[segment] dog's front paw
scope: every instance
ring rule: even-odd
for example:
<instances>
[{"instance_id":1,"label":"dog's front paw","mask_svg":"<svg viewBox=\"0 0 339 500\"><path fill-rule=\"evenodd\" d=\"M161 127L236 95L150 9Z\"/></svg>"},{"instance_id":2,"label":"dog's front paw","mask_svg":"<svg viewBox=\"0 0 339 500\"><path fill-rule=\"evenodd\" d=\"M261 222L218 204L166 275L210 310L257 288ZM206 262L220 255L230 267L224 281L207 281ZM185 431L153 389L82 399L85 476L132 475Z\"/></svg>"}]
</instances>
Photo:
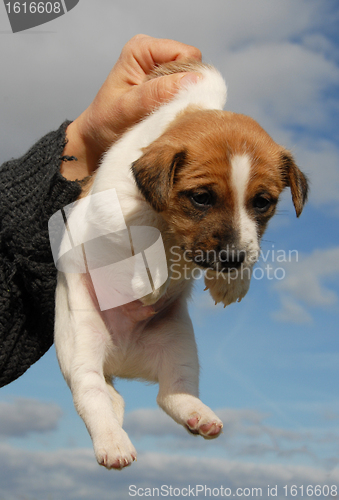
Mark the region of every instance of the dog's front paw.
<instances>
[{"instance_id":1,"label":"dog's front paw","mask_svg":"<svg viewBox=\"0 0 339 500\"><path fill-rule=\"evenodd\" d=\"M223 426L222 422L217 418L210 419L207 417L196 413L188 419L186 423L186 427L189 432L193 434L199 434L206 439L211 439L215 438L219 436L222 430Z\"/></svg>"},{"instance_id":2,"label":"dog's front paw","mask_svg":"<svg viewBox=\"0 0 339 500\"><path fill-rule=\"evenodd\" d=\"M136 460L137 454L135 449L125 432L121 429L119 435L113 434L105 436L104 439L99 442L94 442L94 447L96 458L99 464L109 469L115 469L120 470L132 464L132 462Z\"/></svg>"},{"instance_id":3,"label":"dog's front paw","mask_svg":"<svg viewBox=\"0 0 339 500\"><path fill-rule=\"evenodd\" d=\"M217 273L208 271L205 275L205 284L216 304L221 302L226 306L237 301L240 302L247 293L250 285L251 273L252 271L250 267L245 267L230 273Z\"/></svg>"}]
</instances>

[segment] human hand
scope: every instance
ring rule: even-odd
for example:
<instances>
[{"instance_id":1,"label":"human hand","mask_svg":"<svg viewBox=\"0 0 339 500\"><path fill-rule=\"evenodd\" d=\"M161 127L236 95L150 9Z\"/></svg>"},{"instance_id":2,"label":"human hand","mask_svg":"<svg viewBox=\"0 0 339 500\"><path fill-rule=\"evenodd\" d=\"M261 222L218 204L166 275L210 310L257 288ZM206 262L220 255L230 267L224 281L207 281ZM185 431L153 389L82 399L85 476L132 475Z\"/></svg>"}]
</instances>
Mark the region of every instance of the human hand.
<instances>
[{"instance_id":1,"label":"human hand","mask_svg":"<svg viewBox=\"0 0 339 500\"><path fill-rule=\"evenodd\" d=\"M180 73L164 76L147 81L147 77L155 65L171 61L190 58L201 60L201 52L196 48L171 40L154 38L144 35L136 35L123 48L120 56L92 103L77 119L68 126L66 134L68 141L63 154L77 157L78 162L63 162L61 168L62 175L70 180L81 179L90 174L95 170L102 155L128 128L139 121L163 103L169 100L180 89L182 78L196 80L199 76L194 73Z\"/></svg>"}]
</instances>

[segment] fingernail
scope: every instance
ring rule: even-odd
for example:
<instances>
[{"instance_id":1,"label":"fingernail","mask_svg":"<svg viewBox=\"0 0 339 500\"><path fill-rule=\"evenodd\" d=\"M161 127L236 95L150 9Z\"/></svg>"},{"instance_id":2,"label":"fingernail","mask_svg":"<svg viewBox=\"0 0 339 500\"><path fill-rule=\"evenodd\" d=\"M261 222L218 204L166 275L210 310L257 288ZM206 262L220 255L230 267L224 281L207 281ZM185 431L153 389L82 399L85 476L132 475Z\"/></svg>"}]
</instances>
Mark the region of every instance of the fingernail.
<instances>
[{"instance_id":1,"label":"fingernail","mask_svg":"<svg viewBox=\"0 0 339 500\"><path fill-rule=\"evenodd\" d=\"M202 75L197 73L187 73L186 75L182 77L180 81L180 85L181 87L185 87L188 85L196 83L202 78Z\"/></svg>"}]
</instances>

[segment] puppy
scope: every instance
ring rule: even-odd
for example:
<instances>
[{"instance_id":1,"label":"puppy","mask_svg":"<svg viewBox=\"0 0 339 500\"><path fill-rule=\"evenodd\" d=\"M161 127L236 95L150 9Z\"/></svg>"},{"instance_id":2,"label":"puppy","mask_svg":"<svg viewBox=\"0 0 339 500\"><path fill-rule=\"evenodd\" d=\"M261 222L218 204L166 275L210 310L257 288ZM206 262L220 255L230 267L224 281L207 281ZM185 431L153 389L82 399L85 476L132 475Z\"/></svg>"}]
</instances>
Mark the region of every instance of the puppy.
<instances>
[{"instance_id":1,"label":"puppy","mask_svg":"<svg viewBox=\"0 0 339 500\"><path fill-rule=\"evenodd\" d=\"M223 424L213 411L201 402L198 395L199 368L196 344L187 306L193 279L188 272L198 268L205 271L205 284L216 303L230 304L243 298L248 291L252 268L258 257L260 241L269 220L275 212L279 197L284 188L290 187L297 216L301 214L307 195L307 181L288 151L279 145L251 118L222 110L226 99L226 86L220 74L212 67L196 63L172 63L156 69L152 77L183 71L199 71L202 76L198 83L188 84L173 99L131 129L107 152L85 197L70 207L65 207L63 216L67 221L67 228L60 247L56 301L55 344L61 370L72 391L75 406L90 432L98 464L119 470L136 460L136 451L123 428L124 401L112 385L112 377L135 378L159 383L158 404L168 415L191 432L207 439L216 438L221 432Z\"/></svg>"}]
</instances>

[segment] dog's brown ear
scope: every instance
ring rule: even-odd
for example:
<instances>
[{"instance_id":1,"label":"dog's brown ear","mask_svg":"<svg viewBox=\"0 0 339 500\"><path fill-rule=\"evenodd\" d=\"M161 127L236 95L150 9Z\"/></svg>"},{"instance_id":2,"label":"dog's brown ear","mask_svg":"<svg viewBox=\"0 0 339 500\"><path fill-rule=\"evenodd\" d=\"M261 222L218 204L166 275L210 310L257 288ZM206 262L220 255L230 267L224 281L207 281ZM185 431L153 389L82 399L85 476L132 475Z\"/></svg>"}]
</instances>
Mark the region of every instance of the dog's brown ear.
<instances>
[{"instance_id":1,"label":"dog's brown ear","mask_svg":"<svg viewBox=\"0 0 339 500\"><path fill-rule=\"evenodd\" d=\"M152 144L145 149L143 155L133 163L131 169L138 187L146 200L157 212L161 212L166 209L170 195L170 191L173 185L175 173L184 162L186 155L186 151L179 151L170 144Z\"/></svg>"},{"instance_id":2,"label":"dog's brown ear","mask_svg":"<svg viewBox=\"0 0 339 500\"><path fill-rule=\"evenodd\" d=\"M292 196L292 200L294 205L297 217L299 217L307 200L308 192L308 182L307 178L300 170L295 163L293 157L287 150L282 153L282 169L284 181L286 187L290 187Z\"/></svg>"}]
</instances>

